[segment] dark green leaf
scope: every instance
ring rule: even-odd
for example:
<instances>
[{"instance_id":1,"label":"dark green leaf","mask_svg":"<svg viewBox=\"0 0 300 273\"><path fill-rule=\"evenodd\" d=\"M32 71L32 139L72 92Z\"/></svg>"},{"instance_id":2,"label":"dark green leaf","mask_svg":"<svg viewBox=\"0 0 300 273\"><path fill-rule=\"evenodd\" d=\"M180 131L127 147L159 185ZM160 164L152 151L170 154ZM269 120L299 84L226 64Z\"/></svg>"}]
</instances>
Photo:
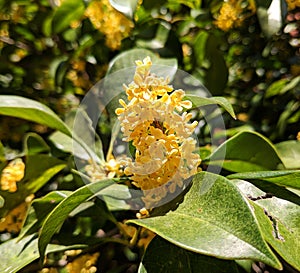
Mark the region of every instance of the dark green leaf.
<instances>
[{"instance_id":1,"label":"dark green leaf","mask_svg":"<svg viewBox=\"0 0 300 273\"><path fill-rule=\"evenodd\" d=\"M53 33L59 33L69 27L70 23L74 21L79 20L83 15L85 10L85 6L83 1L81 0L64 0L60 6L56 9L52 20L52 29Z\"/></svg>"},{"instance_id":2,"label":"dark green leaf","mask_svg":"<svg viewBox=\"0 0 300 273\"><path fill-rule=\"evenodd\" d=\"M40 198L34 199L28 212L26 218L25 222L23 226L19 235L19 239L22 238L27 235L34 233L38 231L47 215L54 209L56 205L69 195L72 193L69 191L54 191Z\"/></svg>"},{"instance_id":3,"label":"dark green leaf","mask_svg":"<svg viewBox=\"0 0 300 273\"><path fill-rule=\"evenodd\" d=\"M100 191L111 185L115 183L113 180L105 180L85 185L74 192L57 205L48 216L45 220L41 229L38 244L42 262L44 257L47 245L50 243L52 237L55 233L61 226L70 213L78 206L96 193L100 194Z\"/></svg>"},{"instance_id":4,"label":"dark green leaf","mask_svg":"<svg viewBox=\"0 0 300 273\"><path fill-rule=\"evenodd\" d=\"M209 62L209 66L206 72L205 80L205 84L209 91L214 95L218 95L222 94L224 89L226 86L228 79L228 70L223 54L220 50L218 46L220 42L217 37L213 35L209 35L207 39L206 44L205 55Z\"/></svg>"},{"instance_id":5,"label":"dark green leaf","mask_svg":"<svg viewBox=\"0 0 300 273\"><path fill-rule=\"evenodd\" d=\"M246 172L253 171L276 170L282 163L273 144L266 138L258 133L249 131L245 131L237 134L225 142L214 151L210 158L210 163L208 164L223 166L223 168L233 172Z\"/></svg>"},{"instance_id":6,"label":"dark green leaf","mask_svg":"<svg viewBox=\"0 0 300 273\"><path fill-rule=\"evenodd\" d=\"M170 242L185 249L199 253L219 258L230 259L251 259L263 262L277 268L282 268L280 263L264 241L250 206L245 198L231 181L221 176L210 173L201 172L194 177L192 186L190 190L185 196L184 200L175 211L171 211L164 216L133 220L128 222L146 227Z\"/></svg>"},{"instance_id":7,"label":"dark green leaf","mask_svg":"<svg viewBox=\"0 0 300 273\"><path fill-rule=\"evenodd\" d=\"M188 251L172 244L158 236L156 236L151 242L147 248L144 256L139 268L139 273L190 273L194 272L201 273L236 273L240 272L237 265L234 261L228 261L222 260Z\"/></svg>"},{"instance_id":8,"label":"dark green leaf","mask_svg":"<svg viewBox=\"0 0 300 273\"><path fill-rule=\"evenodd\" d=\"M187 95L185 98L185 99L190 100L193 104L194 107L200 107L208 105L218 105L225 109L235 120L236 118L236 117L232 106L228 100L226 98L222 97L209 97L211 98L202 97L195 95Z\"/></svg>"},{"instance_id":9,"label":"dark green leaf","mask_svg":"<svg viewBox=\"0 0 300 273\"><path fill-rule=\"evenodd\" d=\"M46 153L50 152L50 148L47 144L42 137L34 133L29 133L25 136L24 143L24 153L27 155L33 155L41 153Z\"/></svg>"},{"instance_id":10,"label":"dark green leaf","mask_svg":"<svg viewBox=\"0 0 300 273\"><path fill-rule=\"evenodd\" d=\"M72 136L70 129L66 125L53 111L43 104L33 100L18 96L4 95L0 95L0 115L5 115L20 118L45 125L51 128L56 129L67 135Z\"/></svg>"},{"instance_id":11,"label":"dark green leaf","mask_svg":"<svg viewBox=\"0 0 300 273\"><path fill-rule=\"evenodd\" d=\"M300 167L300 141L292 140L288 140L290 141L286 141L276 144L275 145L275 146L282 161L283 161L284 165L287 169L299 169Z\"/></svg>"},{"instance_id":12,"label":"dark green leaf","mask_svg":"<svg viewBox=\"0 0 300 273\"><path fill-rule=\"evenodd\" d=\"M204 62L207 61L206 58L206 45L209 35L209 33L205 31L201 31L197 36L195 39L194 45L194 49L195 55L197 59L198 64L204 66Z\"/></svg>"},{"instance_id":13,"label":"dark green leaf","mask_svg":"<svg viewBox=\"0 0 300 273\"><path fill-rule=\"evenodd\" d=\"M5 162L6 162L5 153L3 144L2 144L0 140L0 163ZM1 167L0 170L1 172Z\"/></svg>"},{"instance_id":14,"label":"dark green leaf","mask_svg":"<svg viewBox=\"0 0 300 273\"><path fill-rule=\"evenodd\" d=\"M277 185L298 189L300 189L300 171L297 171L289 170L287 171L262 171L252 172L238 173L227 176L227 178L232 179L253 180L261 180L277 184Z\"/></svg>"}]
</instances>

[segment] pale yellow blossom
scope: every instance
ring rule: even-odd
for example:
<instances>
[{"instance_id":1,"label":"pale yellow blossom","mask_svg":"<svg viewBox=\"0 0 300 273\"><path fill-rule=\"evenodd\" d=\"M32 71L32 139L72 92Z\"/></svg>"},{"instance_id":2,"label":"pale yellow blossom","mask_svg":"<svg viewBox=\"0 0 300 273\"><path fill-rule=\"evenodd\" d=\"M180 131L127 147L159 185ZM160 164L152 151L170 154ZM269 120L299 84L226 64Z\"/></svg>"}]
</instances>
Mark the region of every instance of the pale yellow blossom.
<instances>
[{"instance_id":1,"label":"pale yellow blossom","mask_svg":"<svg viewBox=\"0 0 300 273\"><path fill-rule=\"evenodd\" d=\"M17 182L21 181L23 179L25 170L25 165L22 160L23 159L17 158L9 163L2 171L0 180L0 184L1 190L12 192L16 192L17 190Z\"/></svg>"},{"instance_id":2,"label":"pale yellow blossom","mask_svg":"<svg viewBox=\"0 0 300 273\"><path fill-rule=\"evenodd\" d=\"M108 47L114 50L119 49L121 45L121 41L125 38L129 36L130 33L134 26L133 22L124 15L115 9L111 6L108 0L95 0L91 2L86 10L85 14L90 20L95 28L105 35L105 42Z\"/></svg>"},{"instance_id":3,"label":"pale yellow blossom","mask_svg":"<svg viewBox=\"0 0 300 273\"><path fill-rule=\"evenodd\" d=\"M195 152L196 146L196 141L191 137L198 122L189 123L192 115L182 110L192 108L192 103L184 99L185 93L182 89L174 90L172 86L168 85L169 79L161 78L150 72L152 64L151 59L148 57L141 61L136 61L137 66L133 81L128 86L124 86L128 101L120 100L121 108L115 109L120 121L124 141L131 142L136 149L134 160L129 161L123 173L130 177L132 184L142 190L144 194L143 201L147 207L153 206L162 199L169 193L174 193L177 187L183 187L183 180L188 178L197 172L197 168L200 163L200 156Z\"/></svg>"}]
</instances>

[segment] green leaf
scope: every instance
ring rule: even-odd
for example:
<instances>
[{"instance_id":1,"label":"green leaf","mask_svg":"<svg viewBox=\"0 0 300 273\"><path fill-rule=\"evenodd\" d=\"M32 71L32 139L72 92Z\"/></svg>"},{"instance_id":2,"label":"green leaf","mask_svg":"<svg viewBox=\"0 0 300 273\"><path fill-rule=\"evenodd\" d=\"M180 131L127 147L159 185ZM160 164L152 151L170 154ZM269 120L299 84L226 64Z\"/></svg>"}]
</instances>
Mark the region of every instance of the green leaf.
<instances>
[{"instance_id":1,"label":"green leaf","mask_svg":"<svg viewBox=\"0 0 300 273\"><path fill-rule=\"evenodd\" d=\"M250 172L238 173L227 176L227 178L232 179L253 180L260 180L269 182L274 183L278 185L297 189L300 189L300 171L286 170L288 171L264 171Z\"/></svg>"},{"instance_id":2,"label":"green leaf","mask_svg":"<svg viewBox=\"0 0 300 273\"><path fill-rule=\"evenodd\" d=\"M69 121L72 123L72 129L74 133L77 137L76 139L80 140L81 146L84 142L84 146L87 152L98 162L105 159L104 158L102 142L99 136L97 135L96 130L93 126L92 120L91 120L86 111L81 108L78 108L75 113L70 113L70 117L68 118L73 121Z\"/></svg>"},{"instance_id":3,"label":"green leaf","mask_svg":"<svg viewBox=\"0 0 300 273\"><path fill-rule=\"evenodd\" d=\"M0 95L0 115L5 115L20 118L34 122L36 122L40 124L45 125L51 128L56 129L67 135L72 136L70 129L66 125L52 110L43 104L33 100L26 98L18 96L8 95Z\"/></svg>"},{"instance_id":4,"label":"green leaf","mask_svg":"<svg viewBox=\"0 0 300 273\"><path fill-rule=\"evenodd\" d=\"M266 138L257 132L245 131L237 134L225 142L214 151L210 158L209 165L214 165L223 166L223 168L233 172L246 172L253 171L276 170L282 163L273 144Z\"/></svg>"},{"instance_id":5,"label":"green leaf","mask_svg":"<svg viewBox=\"0 0 300 273\"><path fill-rule=\"evenodd\" d=\"M263 262L276 268L281 268L281 264L276 257L271 251L263 239L249 203L232 182L224 177L210 173L201 172L194 177L192 186L190 190L185 196L183 203L174 211L170 211L164 216L155 217L128 221L128 223L132 223L146 227L170 242L185 249L202 254L225 259L250 259Z\"/></svg>"},{"instance_id":6,"label":"green leaf","mask_svg":"<svg viewBox=\"0 0 300 273\"><path fill-rule=\"evenodd\" d=\"M103 199L107 205L107 206L110 211L117 210L127 210L131 209L131 207L126 201L127 199L127 201L132 199L132 195L129 190L128 186L120 184L114 184L110 186L109 186L101 191L101 194Z\"/></svg>"},{"instance_id":7,"label":"green leaf","mask_svg":"<svg viewBox=\"0 0 300 273\"><path fill-rule=\"evenodd\" d=\"M117 10L122 13L129 18L133 18L135 10L136 10L137 5L139 1L137 0L109 0L111 6Z\"/></svg>"},{"instance_id":8,"label":"green leaf","mask_svg":"<svg viewBox=\"0 0 300 273\"><path fill-rule=\"evenodd\" d=\"M0 142L0 163L5 162L6 162L5 151L4 152L4 147L1 141ZM1 167L0 170L1 172Z\"/></svg>"},{"instance_id":9,"label":"green leaf","mask_svg":"<svg viewBox=\"0 0 300 273\"><path fill-rule=\"evenodd\" d=\"M287 169L299 169L300 167L300 141L292 140L288 140L290 141L286 141L275 144L275 146L282 161L283 161L284 165Z\"/></svg>"},{"instance_id":10,"label":"green leaf","mask_svg":"<svg viewBox=\"0 0 300 273\"><path fill-rule=\"evenodd\" d=\"M24 139L24 153L27 155L33 155L41 153L48 153L50 152L50 148L41 136L40 136L35 133L27 133Z\"/></svg>"},{"instance_id":11,"label":"green leaf","mask_svg":"<svg viewBox=\"0 0 300 273\"><path fill-rule=\"evenodd\" d=\"M5 191L0 191L1 194L5 200L5 205L0 211L0 216L4 215L9 211L24 201L26 197L33 193L34 193L47 183L51 178L59 172L67 165L62 161L47 155L41 154L39 155L34 155L26 157L25 166L25 175L23 179L17 184L18 188L17 193L12 193Z\"/></svg>"},{"instance_id":12,"label":"green leaf","mask_svg":"<svg viewBox=\"0 0 300 273\"><path fill-rule=\"evenodd\" d=\"M95 183L88 184L80 188L75 191L56 206L48 216L45 220L41 229L40 232L38 244L41 260L43 261L47 245L50 243L52 237L55 233L61 226L70 213L78 206L96 193L101 195L100 191L111 185L115 183L113 180L103 180Z\"/></svg>"},{"instance_id":13,"label":"green leaf","mask_svg":"<svg viewBox=\"0 0 300 273\"><path fill-rule=\"evenodd\" d=\"M195 95L187 95L184 99L190 100L193 104L194 107L200 107L208 105L218 105L225 109L235 120L236 118L233 108L231 104L226 98L222 97L209 97L211 98L202 97Z\"/></svg>"},{"instance_id":14,"label":"green leaf","mask_svg":"<svg viewBox=\"0 0 300 273\"><path fill-rule=\"evenodd\" d=\"M74 141L74 139L58 131L57 131L50 135L49 139L55 146L58 149L71 154L81 159L88 160L90 159L90 156L82 146L77 143L79 142Z\"/></svg>"},{"instance_id":15,"label":"green leaf","mask_svg":"<svg viewBox=\"0 0 300 273\"><path fill-rule=\"evenodd\" d=\"M81 0L64 0L60 6L55 10L54 15L52 21L52 29L53 33L59 33L68 28L71 22L81 19L83 15L85 10L85 6L83 1Z\"/></svg>"},{"instance_id":16,"label":"green leaf","mask_svg":"<svg viewBox=\"0 0 300 273\"><path fill-rule=\"evenodd\" d=\"M194 272L201 273L236 273L241 272L238 268L237 264L233 261L228 261L222 260L188 251L172 244L158 236L156 236L150 243L147 248L141 263L139 269L138 273L190 273Z\"/></svg>"},{"instance_id":17,"label":"green leaf","mask_svg":"<svg viewBox=\"0 0 300 273\"><path fill-rule=\"evenodd\" d=\"M292 80L288 79L282 79L275 82L271 84L271 85L266 91L265 97L268 98L272 96L279 95L281 95L292 89L298 85L300 81L300 76L293 78Z\"/></svg>"},{"instance_id":18,"label":"green leaf","mask_svg":"<svg viewBox=\"0 0 300 273\"><path fill-rule=\"evenodd\" d=\"M201 32L198 37L194 46L195 54L199 55L199 59L197 56L196 58L198 66L205 69L205 84L209 91L214 95L218 95L222 94L228 80L228 69L222 52L220 51L219 46L221 42L219 38L206 32Z\"/></svg>"},{"instance_id":19,"label":"green leaf","mask_svg":"<svg viewBox=\"0 0 300 273\"><path fill-rule=\"evenodd\" d=\"M194 46L194 52L197 59L197 63L200 65L204 66L204 62L207 61L206 58L206 45L209 35L209 33L205 31L201 31L197 36L195 39Z\"/></svg>"},{"instance_id":20,"label":"green leaf","mask_svg":"<svg viewBox=\"0 0 300 273\"><path fill-rule=\"evenodd\" d=\"M265 239L276 251L283 259L298 270L300 270L300 262L299 258L300 248L300 233L295 233L289 228L288 223L282 223L281 219L277 219L272 213L268 212L268 215L266 215L266 210L252 202L252 206L254 207L256 216L258 220ZM299 207L296 208L298 213L294 216L300 219ZM287 210L285 209L287 208L281 205L281 209ZM279 210L277 206L276 210ZM298 220L298 226L300 223ZM272 219L269 218L272 217Z\"/></svg>"},{"instance_id":21,"label":"green leaf","mask_svg":"<svg viewBox=\"0 0 300 273\"><path fill-rule=\"evenodd\" d=\"M0 208L2 208L4 206L5 202L4 198L0 195Z\"/></svg>"},{"instance_id":22,"label":"green leaf","mask_svg":"<svg viewBox=\"0 0 300 273\"><path fill-rule=\"evenodd\" d=\"M251 203L251 205L254 209L255 214L262 231L263 236L265 239L285 261L294 267L298 270L300 269L299 250L300 252L300 213L299 206L283 199L273 197L269 199L262 199ZM235 182L241 191L245 194L255 197L263 196L265 193L248 182L239 180Z\"/></svg>"},{"instance_id":23,"label":"green leaf","mask_svg":"<svg viewBox=\"0 0 300 273\"><path fill-rule=\"evenodd\" d=\"M53 191L48 194L40 198L34 199L29 210L28 211L24 224L19 235L19 240L23 238L25 236L34 233L38 231L47 215L54 209L56 205L62 201L65 198L71 194L71 191Z\"/></svg>"},{"instance_id":24,"label":"green leaf","mask_svg":"<svg viewBox=\"0 0 300 273\"><path fill-rule=\"evenodd\" d=\"M0 268L0 272L11 273L19 272L23 268L35 260L39 258L38 245L38 239L34 239L35 235L31 235L33 236L28 236L24 238L20 241L18 241L18 238L10 240L0 245L0 253L1 259ZM83 248L86 245L72 245L64 246L60 245L50 244L46 250L46 254L71 249Z\"/></svg>"},{"instance_id":25,"label":"green leaf","mask_svg":"<svg viewBox=\"0 0 300 273\"><path fill-rule=\"evenodd\" d=\"M80 159L89 160L92 158L97 162L101 162L101 160L104 160L103 149L101 140L93 127L92 122L86 113L80 108L73 112L70 112L66 119L66 123L73 131L73 137L65 135L58 131L51 134L49 138L57 148L61 150L72 154Z\"/></svg>"}]
</instances>

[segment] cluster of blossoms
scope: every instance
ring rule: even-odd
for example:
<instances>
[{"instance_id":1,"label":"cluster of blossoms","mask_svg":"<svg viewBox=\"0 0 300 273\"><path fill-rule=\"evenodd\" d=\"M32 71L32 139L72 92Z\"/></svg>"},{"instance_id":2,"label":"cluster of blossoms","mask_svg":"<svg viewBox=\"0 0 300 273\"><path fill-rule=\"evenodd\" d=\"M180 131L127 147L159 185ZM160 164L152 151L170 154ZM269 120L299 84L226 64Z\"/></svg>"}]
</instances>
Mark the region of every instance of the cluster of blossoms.
<instances>
[{"instance_id":1,"label":"cluster of blossoms","mask_svg":"<svg viewBox=\"0 0 300 273\"><path fill-rule=\"evenodd\" d=\"M6 190L10 192L16 192L17 190L17 182L18 182L23 179L25 170L25 165L22 160L23 159L18 158L10 162L9 163L2 171L0 179L0 184L1 190Z\"/></svg>"},{"instance_id":2,"label":"cluster of blossoms","mask_svg":"<svg viewBox=\"0 0 300 273\"><path fill-rule=\"evenodd\" d=\"M184 180L195 174L200 163L200 158L198 154L194 153L196 148L196 142L191 136L198 122L189 123L192 117L191 113L183 112L184 108L188 109L192 107L192 102L183 99L186 93L182 90L174 90L172 86L168 85L169 79L160 78L155 75L150 73L152 63L149 56L142 61L136 61L137 66L133 82L129 86L123 85L130 103L126 104L124 100L119 101L123 108L115 109L120 122L124 141L131 142L135 149L134 162L130 159L124 171L125 175L129 176L133 185L141 189L144 194L143 200L147 208L156 204L169 193L174 193L177 186L181 188Z\"/></svg>"},{"instance_id":3,"label":"cluster of blossoms","mask_svg":"<svg viewBox=\"0 0 300 273\"><path fill-rule=\"evenodd\" d=\"M229 0L225 2L224 2L221 7L220 12L215 23L216 26L224 31L227 31L234 27L239 27L242 23L248 16L253 14L256 10L256 5L255 7L254 1L249 1L249 3L246 9L241 5L243 1L239 0Z\"/></svg>"},{"instance_id":4,"label":"cluster of blossoms","mask_svg":"<svg viewBox=\"0 0 300 273\"><path fill-rule=\"evenodd\" d=\"M95 28L105 35L106 39L106 45L113 50L120 49L122 39L128 37L131 31L134 26L133 22L124 15L113 8L110 4L108 0L103 0L99 1L96 0L91 2L85 12L85 14L90 20Z\"/></svg>"}]
</instances>

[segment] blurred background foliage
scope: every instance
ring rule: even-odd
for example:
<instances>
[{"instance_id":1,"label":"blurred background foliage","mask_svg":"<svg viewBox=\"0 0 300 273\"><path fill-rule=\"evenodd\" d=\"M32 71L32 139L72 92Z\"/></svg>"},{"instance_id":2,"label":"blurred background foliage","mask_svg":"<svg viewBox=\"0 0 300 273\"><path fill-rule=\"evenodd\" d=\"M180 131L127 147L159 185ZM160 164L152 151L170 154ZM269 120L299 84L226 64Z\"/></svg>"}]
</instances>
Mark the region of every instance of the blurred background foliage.
<instances>
[{"instance_id":1,"label":"blurred background foliage","mask_svg":"<svg viewBox=\"0 0 300 273\"><path fill-rule=\"evenodd\" d=\"M225 2L219 0L210 1L192 0L187 1L173 0L116 1L102 0L85 1L81 0L13 0L1 0L0 5L0 94L14 94L36 99L48 105L62 116L78 105L81 98L91 87L105 75L110 60L122 51L133 48L144 48L149 49L163 57L176 57L180 68L199 78L213 95L221 95L230 99L238 116L237 121L226 120L227 128L233 128L228 134L246 126L264 134L275 142L295 138L299 127L300 110L299 101L299 76L300 72L299 45L300 4L298 0L279 1L229 0ZM0 137L4 143L17 147L24 132L33 129L26 123L10 118L1 118ZM33 125L35 131L39 133L47 133L47 129L41 126Z\"/></svg>"}]
</instances>

